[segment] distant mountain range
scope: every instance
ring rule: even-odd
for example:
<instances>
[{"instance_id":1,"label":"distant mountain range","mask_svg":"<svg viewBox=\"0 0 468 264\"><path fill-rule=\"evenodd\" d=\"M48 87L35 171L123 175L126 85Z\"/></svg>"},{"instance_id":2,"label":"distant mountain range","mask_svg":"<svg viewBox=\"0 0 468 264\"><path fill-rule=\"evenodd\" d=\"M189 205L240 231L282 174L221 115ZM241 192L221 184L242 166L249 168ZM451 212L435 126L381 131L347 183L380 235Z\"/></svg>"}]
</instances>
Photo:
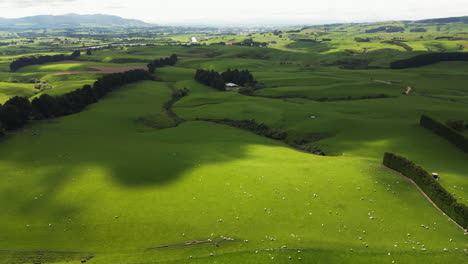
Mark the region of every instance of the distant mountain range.
<instances>
[{"instance_id":1,"label":"distant mountain range","mask_svg":"<svg viewBox=\"0 0 468 264\"><path fill-rule=\"evenodd\" d=\"M93 15L87 15L68 14L64 15L42 15L19 18L0 18L0 27L5 28L63 28L72 27L95 26L102 26L106 27L111 26L118 26L122 27L135 26L149 26L153 25L142 21L134 19L127 19L117 16L97 14Z\"/></svg>"},{"instance_id":2,"label":"distant mountain range","mask_svg":"<svg viewBox=\"0 0 468 264\"><path fill-rule=\"evenodd\" d=\"M150 27L156 25L135 19L127 19L117 16L100 14L88 15L67 14L63 15L42 15L17 18L0 18L0 29L11 29L15 30L28 29L60 29L69 28L92 27ZM406 23L439 24L450 23L461 23L468 24L468 16L461 17L457 17L439 18L419 20L402 20L399 22ZM264 24L269 24L273 25L278 24L287 25L292 23L286 21L280 22L271 21L271 23L261 23ZM253 20L244 25L255 24ZM297 24L307 24L306 22L296 23ZM194 24L190 22L190 26L194 26ZM314 25L319 25L316 23L311 23ZM383 22L374 22L377 24ZM395 23L399 21L391 21ZM214 21L212 24L215 25Z\"/></svg>"}]
</instances>

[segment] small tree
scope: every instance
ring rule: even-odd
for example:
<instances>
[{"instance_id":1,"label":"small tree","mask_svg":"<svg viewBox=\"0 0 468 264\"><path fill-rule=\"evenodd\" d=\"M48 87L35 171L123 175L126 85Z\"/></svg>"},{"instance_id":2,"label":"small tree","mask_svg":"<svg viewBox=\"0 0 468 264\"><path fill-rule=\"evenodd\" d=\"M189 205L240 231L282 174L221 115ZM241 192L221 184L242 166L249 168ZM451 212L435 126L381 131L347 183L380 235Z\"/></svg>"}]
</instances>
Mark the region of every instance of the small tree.
<instances>
[{"instance_id":1,"label":"small tree","mask_svg":"<svg viewBox=\"0 0 468 264\"><path fill-rule=\"evenodd\" d=\"M86 55L90 56L88 55L92 55L92 53L90 49L87 49L86 54Z\"/></svg>"}]
</instances>

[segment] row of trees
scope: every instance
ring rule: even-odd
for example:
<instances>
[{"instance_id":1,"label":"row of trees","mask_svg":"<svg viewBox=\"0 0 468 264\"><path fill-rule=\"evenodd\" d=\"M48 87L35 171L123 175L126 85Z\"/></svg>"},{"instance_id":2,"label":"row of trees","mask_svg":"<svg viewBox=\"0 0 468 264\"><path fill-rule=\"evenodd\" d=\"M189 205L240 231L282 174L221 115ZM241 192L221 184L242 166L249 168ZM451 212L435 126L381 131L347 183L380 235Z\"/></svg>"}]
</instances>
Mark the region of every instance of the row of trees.
<instances>
[{"instance_id":1,"label":"row of trees","mask_svg":"<svg viewBox=\"0 0 468 264\"><path fill-rule=\"evenodd\" d=\"M399 172L412 179L445 213L451 217L466 229L468 226L468 207L464 204L458 203L455 197L454 197L447 191L425 170L411 161L403 157L390 153L385 153L383 163L386 166Z\"/></svg>"},{"instance_id":2,"label":"row of trees","mask_svg":"<svg viewBox=\"0 0 468 264\"><path fill-rule=\"evenodd\" d=\"M252 39L246 39L240 42L236 42L231 45L245 46L260 47L264 47L268 46L268 43L266 42L257 42Z\"/></svg>"},{"instance_id":3,"label":"row of trees","mask_svg":"<svg viewBox=\"0 0 468 264\"><path fill-rule=\"evenodd\" d=\"M148 71L142 70L133 70L125 72L109 74L101 77L92 85L85 85L81 88L71 92L58 96L52 96L44 94L39 97L34 99L30 102L28 98L16 96L10 99L2 106L0 106L0 126L7 130L14 130L23 127L30 119L45 119L73 114L82 111L88 105L96 102L111 91L116 89L123 84L135 82L143 80L152 80L153 76Z\"/></svg>"},{"instance_id":4,"label":"row of trees","mask_svg":"<svg viewBox=\"0 0 468 264\"><path fill-rule=\"evenodd\" d=\"M214 71L214 70L209 71L198 69L196 72L195 76L195 80L200 83L211 87L217 90L224 91L225 91L225 85L226 83L219 73Z\"/></svg>"},{"instance_id":5,"label":"row of trees","mask_svg":"<svg viewBox=\"0 0 468 264\"><path fill-rule=\"evenodd\" d=\"M46 63L57 62L67 60L72 60L81 55L80 51L79 50L75 50L72 54L67 56L68 55L61 54L57 55L53 55L37 56L38 57L33 56L21 57L11 62L10 67L10 71L14 72L23 67L31 65L46 64Z\"/></svg>"},{"instance_id":6,"label":"row of trees","mask_svg":"<svg viewBox=\"0 0 468 264\"><path fill-rule=\"evenodd\" d=\"M427 32L427 29L423 28L414 28L409 30L411 31L409 32Z\"/></svg>"},{"instance_id":7,"label":"row of trees","mask_svg":"<svg viewBox=\"0 0 468 264\"><path fill-rule=\"evenodd\" d=\"M154 73L156 69L156 68L160 68L166 66L173 66L177 63L178 59L177 55L176 54L172 54L171 56L167 58L162 58L151 62L147 65L149 73Z\"/></svg>"},{"instance_id":8,"label":"row of trees","mask_svg":"<svg viewBox=\"0 0 468 264\"><path fill-rule=\"evenodd\" d=\"M234 83L241 86L248 86L256 84L256 82L252 74L247 70L243 70L239 71L237 68L233 70L229 69L221 74L213 70L209 71L198 69L195 75L195 80L205 85L215 88L215 89L224 91L226 83L229 82Z\"/></svg>"},{"instance_id":9,"label":"row of trees","mask_svg":"<svg viewBox=\"0 0 468 264\"><path fill-rule=\"evenodd\" d=\"M235 70L228 69L228 70L222 73L221 72L221 77L227 82L234 83L241 86L252 85L256 83L256 82L252 74L247 70L243 70L239 71L238 69L233 69Z\"/></svg>"},{"instance_id":10,"label":"row of trees","mask_svg":"<svg viewBox=\"0 0 468 264\"><path fill-rule=\"evenodd\" d=\"M287 132L281 130L277 128L271 128L265 124L256 122L257 121L253 119L249 120L243 120L221 119L197 119L199 120L212 122L220 124L228 125L234 127L250 131L258 135L264 136L270 138L283 141L287 139L288 135Z\"/></svg>"},{"instance_id":11,"label":"row of trees","mask_svg":"<svg viewBox=\"0 0 468 264\"><path fill-rule=\"evenodd\" d=\"M400 40L390 40L386 41L382 41L381 43L383 43L395 45L399 46L403 48L407 51L413 51L413 48L408 45L405 43L404 43Z\"/></svg>"},{"instance_id":12,"label":"row of trees","mask_svg":"<svg viewBox=\"0 0 468 264\"><path fill-rule=\"evenodd\" d=\"M446 139L453 144L468 154L468 139L461 134L440 122L435 120L428 116L422 114L420 121L421 126L432 131L438 135Z\"/></svg>"},{"instance_id":13,"label":"row of trees","mask_svg":"<svg viewBox=\"0 0 468 264\"><path fill-rule=\"evenodd\" d=\"M442 61L468 61L468 53L460 52L447 52L445 53L428 53L415 56L408 59L403 60L395 61L390 64L390 68L395 69L401 69L428 65Z\"/></svg>"},{"instance_id":14,"label":"row of trees","mask_svg":"<svg viewBox=\"0 0 468 264\"><path fill-rule=\"evenodd\" d=\"M383 26L379 27L371 29L365 31L365 33L372 33L383 32L381 31L388 33L400 32L404 32L405 29L403 27L389 26Z\"/></svg>"}]
</instances>

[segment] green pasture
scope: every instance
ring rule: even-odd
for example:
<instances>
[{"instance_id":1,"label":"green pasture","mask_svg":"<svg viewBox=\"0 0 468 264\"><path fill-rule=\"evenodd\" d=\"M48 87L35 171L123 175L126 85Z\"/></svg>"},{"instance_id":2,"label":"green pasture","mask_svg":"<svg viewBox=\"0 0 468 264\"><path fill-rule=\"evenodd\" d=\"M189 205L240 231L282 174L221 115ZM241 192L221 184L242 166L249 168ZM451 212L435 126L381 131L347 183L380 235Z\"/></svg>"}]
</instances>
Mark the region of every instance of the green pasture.
<instances>
[{"instance_id":1,"label":"green pasture","mask_svg":"<svg viewBox=\"0 0 468 264\"><path fill-rule=\"evenodd\" d=\"M466 26L455 23L437 26L387 22L368 24L349 24L287 29L300 31L274 35L271 31L247 35L185 34L157 36L161 39L186 42L194 35L205 45L188 47L161 45L141 47L104 49L80 56L76 61L27 66L12 74L7 66L17 55L0 56L0 104L16 95L32 98L41 94L60 95L93 83L101 75L94 73L55 75L64 71L89 71L98 66L136 66L175 53L181 58L176 66L156 69L156 80L124 85L81 112L70 116L33 122L1 139L0 156L0 264L77 264L86 261L91 264L219 263L338 263L342 264L407 263L465 263L468 236L424 198L414 185L381 165L384 152L393 152L406 157L441 177L439 182L461 202L468 204L467 155L444 139L418 125L420 116L425 113L443 122L449 119L468 119L468 62L445 62L403 70L389 70L389 63L429 51L456 51L464 40ZM248 69L260 84L252 97L234 91L222 92L200 84L193 79L196 69L223 71L227 69ZM254 120L289 133L285 143L232 127L199 120L212 119ZM30 46L24 44L25 54L39 54L40 42L63 42L64 47L73 47L78 40L39 38ZM269 48L209 45L221 41L240 41L252 37L255 41L270 42ZM171 109L183 122L178 125L165 108L175 89L188 88L190 93L175 103ZM293 149L286 144L305 140L328 155L320 156ZM385 25L406 27L404 33L364 33L368 29ZM342 69L343 61L367 60L371 69ZM421 36L403 39L414 51L409 52L396 45L381 43L387 39ZM92 44L109 44L112 39L84 39L79 41ZM385 94L392 98L354 100L359 97ZM51 88L38 92L33 86L39 81ZM375 37L371 42L355 42L354 37ZM436 38L447 34L463 39L457 41ZM427 27L425 34L408 32L417 27ZM322 102L316 99L325 98L354 99ZM6 46L5 51L20 52L20 47ZM300 38L332 41L311 42ZM409 95L402 94L408 87L412 88Z\"/></svg>"},{"instance_id":2,"label":"green pasture","mask_svg":"<svg viewBox=\"0 0 468 264\"><path fill-rule=\"evenodd\" d=\"M254 135L249 132L211 123L190 121L173 128L159 129L141 121L144 117L157 124L171 124L162 107L172 91L166 83L143 82L123 87L81 113L49 121L36 122L25 129L8 136L2 143L0 169L2 176L0 201L6 214L0 221L2 233L0 247L9 251L1 252L13 263L18 263L14 255L24 251L26 255L41 251L43 255L62 253L64 259L75 259L94 256L88 263L125 263L186 262L191 255L196 263L211 263L214 258L229 264L251 255L255 263L268 263L286 260L289 255L306 260L335 260L344 263L380 261L421 263L430 257L458 262L464 257L463 249L466 239L462 232L426 201L414 187L396 174L380 166L380 161L368 155L351 155L352 151L340 157L322 157L300 152L275 141ZM216 109L231 108L223 116L232 117L245 110L237 106L258 105L264 109L269 105L288 104L274 99L264 99L214 91L199 87L177 104L176 110L182 118L190 119L204 106L192 106L188 112L182 109L194 98L206 97L205 101L229 100L233 103L219 103ZM187 241L213 239L218 241L221 236L233 238L233 242L220 240L218 248L211 244L148 249ZM288 108L279 111L286 114ZM275 117L274 111L267 115Z\"/></svg>"},{"instance_id":3,"label":"green pasture","mask_svg":"<svg viewBox=\"0 0 468 264\"><path fill-rule=\"evenodd\" d=\"M6 101L10 98L15 96L19 96L30 97L35 94L35 92L38 90L34 89L34 84L30 83L18 83L0 82L0 104L4 103Z\"/></svg>"}]
</instances>

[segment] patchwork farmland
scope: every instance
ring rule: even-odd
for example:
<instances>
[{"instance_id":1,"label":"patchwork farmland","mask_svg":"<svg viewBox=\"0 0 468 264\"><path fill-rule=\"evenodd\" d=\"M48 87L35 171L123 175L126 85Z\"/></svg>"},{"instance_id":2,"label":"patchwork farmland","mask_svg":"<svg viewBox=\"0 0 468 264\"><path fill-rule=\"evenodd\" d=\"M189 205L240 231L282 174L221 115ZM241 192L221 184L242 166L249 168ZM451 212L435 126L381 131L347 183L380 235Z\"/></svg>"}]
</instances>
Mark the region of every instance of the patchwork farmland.
<instances>
[{"instance_id":1,"label":"patchwork farmland","mask_svg":"<svg viewBox=\"0 0 468 264\"><path fill-rule=\"evenodd\" d=\"M441 178L435 182L460 204L468 205L468 168L466 151L446 138L420 125L420 117L425 114L447 126L455 121L463 123L460 135L467 137L468 105L468 60L441 60L422 66L392 69L392 62L411 59L418 55L454 53L463 58L467 30L466 23L445 23L438 32L433 24L426 25L427 32L411 32L418 24L410 24L401 32L371 32L380 27L400 26L390 22L386 24L350 24L294 28L244 35L194 34L200 43L188 45L192 35L180 34L167 35L170 40L152 39L149 46L114 46L102 41L103 49L84 51L73 59L29 65L11 72L10 64L25 55L44 56L73 53L82 43L57 52L43 51L34 42L19 52L17 46L0 47L8 55L0 56L0 117L7 121L8 107L16 96L27 99L33 107L23 126L6 130L0 141L0 264L47 263L111 263L116 264L195 263L465 263L467 258L466 211L446 211L425 186L418 186L399 173L381 164L386 152L399 154ZM203 77L223 80L220 90L214 81L207 85L201 82ZM92 91L93 98L85 102L73 96L83 96L84 91ZM224 83L236 77L236 85L226 90ZM39 107L46 98L52 114ZM235 68L246 75L223 74ZM107 77L113 82L109 89L103 84ZM131 71L141 73L139 77L124 75ZM230 45L226 43L243 43L247 38L249 45ZM149 63L154 66L154 73L147 72ZM448 35L456 40L437 38ZM412 49L404 48L396 38Z\"/></svg>"}]
</instances>

